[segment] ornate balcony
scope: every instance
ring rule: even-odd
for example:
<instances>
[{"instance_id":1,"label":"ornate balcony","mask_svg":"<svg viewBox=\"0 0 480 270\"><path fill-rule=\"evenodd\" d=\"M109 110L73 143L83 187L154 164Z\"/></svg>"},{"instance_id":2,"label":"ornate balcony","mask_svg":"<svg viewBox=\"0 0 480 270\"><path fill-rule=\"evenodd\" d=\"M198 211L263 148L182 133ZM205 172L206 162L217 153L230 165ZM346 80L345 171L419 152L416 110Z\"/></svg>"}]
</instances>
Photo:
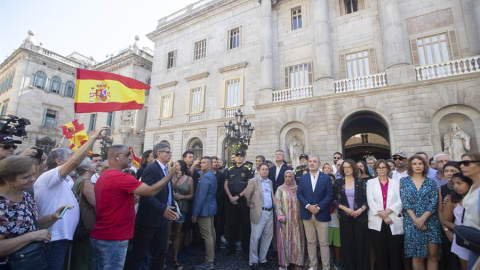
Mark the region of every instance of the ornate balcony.
<instances>
[{"instance_id":1,"label":"ornate balcony","mask_svg":"<svg viewBox=\"0 0 480 270\"><path fill-rule=\"evenodd\" d=\"M358 77L349 79L339 80L334 82L335 88L335 93L340 93L350 91L354 91L382 87L387 86L387 81L385 73L377 73L379 74L374 74L362 77Z\"/></svg>"},{"instance_id":2,"label":"ornate balcony","mask_svg":"<svg viewBox=\"0 0 480 270\"><path fill-rule=\"evenodd\" d=\"M272 92L272 96L273 102L280 102L292 100L308 98L313 96L313 87L314 86L310 85L309 86L305 86L296 88L280 90Z\"/></svg>"},{"instance_id":3,"label":"ornate balcony","mask_svg":"<svg viewBox=\"0 0 480 270\"><path fill-rule=\"evenodd\" d=\"M202 121L202 113L198 114L195 114L189 115L189 122L197 122Z\"/></svg>"},{"instance_id":4,"label":"ornate balcony","mask_svg":"<svg viewBox=\"0 0 480 270\"><path fill-rule=\"evenodd\" d=\"M240 107L234 107L230 108L225 108L224 111L224 117L226 118L235 117L235 112L237 112L239 108L240 109L242 108Z\"/></svg>"},{"instance_id":5,"label":"ornate balcony","mask_svg":"<svg viewBox=\"0 0 480 270\"><path fill-rule=\"evenodd\" d=\"M476 72L480 72L480 56L472 56L474 57L463 58L441 63L427 65L421 66L415 68L416 72L417 80L419 81L439 78L459 75L463 74L467 74Z\"/></svg>"}]
</instances>

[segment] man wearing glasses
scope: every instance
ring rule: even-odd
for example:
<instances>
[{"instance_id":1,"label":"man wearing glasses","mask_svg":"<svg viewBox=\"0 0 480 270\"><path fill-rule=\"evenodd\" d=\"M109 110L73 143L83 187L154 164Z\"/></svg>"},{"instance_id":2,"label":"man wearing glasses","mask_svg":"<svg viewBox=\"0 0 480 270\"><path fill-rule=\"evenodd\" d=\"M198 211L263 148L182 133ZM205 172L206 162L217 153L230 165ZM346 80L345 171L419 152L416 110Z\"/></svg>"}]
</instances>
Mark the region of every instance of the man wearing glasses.
<instances>
[{"instance_id":1,"label":"man wearing glasses","mask_svg":"<svg viewBox=\"0 0 480 270\"><path fill-rule=\"evenodd\" d=\"M407 157L404 151L403 150L399 150L394 153L392 157L394 161L396 166L396 170L394 171L392 175L392 179L397 180L399 180L404 177L408 176L407 169Z\"/></svg>"},{"instance_id":2,"label":"man wearing glasses","mask_svg":"<svg viewBox=\"0 0 480 270\"><path fill-rule=\"evenodd\" d=\"M22 144L22 141L18 140L14 140L11 136L4 134L0 134L0 160L1 160L7 157L14 155L14 151L16 150L18 146L14 144ZM26 149L19 155L23 156L27 156L34 157L37 153L37 149L39 149L35 146L30 146L30 147ZM44 160L43 158L42 161Z\"/></svg>"}]
</instances>

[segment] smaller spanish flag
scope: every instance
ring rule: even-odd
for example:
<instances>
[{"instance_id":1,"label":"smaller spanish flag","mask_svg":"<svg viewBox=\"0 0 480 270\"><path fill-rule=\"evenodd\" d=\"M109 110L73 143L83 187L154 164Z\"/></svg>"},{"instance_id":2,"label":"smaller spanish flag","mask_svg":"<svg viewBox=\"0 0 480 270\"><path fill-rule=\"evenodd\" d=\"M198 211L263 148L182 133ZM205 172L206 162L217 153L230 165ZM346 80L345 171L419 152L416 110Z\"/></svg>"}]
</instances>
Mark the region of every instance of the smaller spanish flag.
<instances>
[{"instance_id":1,"label":"smaller spanish flag","mask_svg":"<svg viewBox=\"0 0 480 270\"><path fill-rule=\"evenodd\" d=\"M133 167L134 165L137 169L140 168L140 160L141 162L140 158L135 155L134 152L133 148L130 146L129 145L129 150L130 150L133 157Z\"/></svg>"},{"instance_id":2,"label":"smaller spanish flag","mask_svg":"<svg viewBox=\"0 0 480 270\"><path fill-rule=\"evenodd\" d=\"M73 121L61 126L63 133L63 134L71 143L70 147L68 147L74 151L75 151L81 146L88 141L89 137L84 129L84 125L83 124L79 124L77 119L73 120Z\"/></svg>"},{"instance_id":3,"label":"smaller spanish flag","mask_svg":"<svg viewBox=\"0 0 480 270\"><path fill-rule=\"evenodd\" d=\"M111 73L81 69L77 69L77 74L75 98L74 109L76 113L103 112L108 112L126 110L139 110L143 108L143 104L145 100L145 90L149 90L150 86L137 80L119 75Z\"/></svg>"}]
</instances>

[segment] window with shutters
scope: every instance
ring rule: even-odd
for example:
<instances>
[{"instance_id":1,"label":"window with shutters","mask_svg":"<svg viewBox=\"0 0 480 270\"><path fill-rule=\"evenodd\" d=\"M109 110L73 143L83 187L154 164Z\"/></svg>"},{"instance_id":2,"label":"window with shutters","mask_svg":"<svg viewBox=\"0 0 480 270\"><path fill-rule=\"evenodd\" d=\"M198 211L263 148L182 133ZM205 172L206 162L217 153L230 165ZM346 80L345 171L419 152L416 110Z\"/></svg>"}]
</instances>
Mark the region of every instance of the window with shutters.
<instances>
[{"instance_id":1,"label":"window with shutters","mask_svg":"<svg viewBox=\"0 0 480 270\"><path fill-rule=\"evenodd\" d=\"M302 14L301 7L296 7L291 10L291 29L294 30L302 28Z\"/></svg>"},{"instance_id":2,"label":"window with shutters","mask_svg":"<svg viewBox=\"0 0 480 270\"><path fill-rule=\"evenodd\" d=\"M352 13L365 9L364 0L339 0L340 7L340 11L341 15L344 15Z\"/></svg>"},{"instance_id":3,"label":"window with shutters","mask_svg":"<svg viewBox=\"0 0 480 270\"><path fill-rule=\"evenodd\" d=\"M160 119L172 118L173 108L173 93L169 93L169 94L162 95L160 98L159 118Z\"/></svg>"},{"instance_id":4,"label":"window with shutters","mask_svg":"<svg viewBox=\"0 0 480 270\"><path fill-rule=\"evenodd\" d=\"M114 121L114 112L108 112L107 117L106 125L112 127L113 127Z\"/></svg>"},{"instance_id":5,"label":"window with shutters","mask_svg":"<svg viewBox=\"0 0 480 270\"><path fill-rule=\"evenodd\" d=\"M225 93L224 108L229 108L242 106L243 104L243 78L233 78L235 79L230 79L225 81L225 87L224 89Z\"/></svg>"},{"instance_id":6,"label":"window with shutters","mask_svg":"<svg viewBox=\"0 0 480 270\"><path fill-rule=\"evenodd\" d=\"M88 131L94 131L96 126L96 124L97 114L91 114L90 117L88 129Z\"/></svg>"},{"instance_id":7,"label":"window with shutters","mask_svg":"<svg viewBox=\"0 0 480 270\"><path fill-rule=\"evenodd\" d=\"M297 65L291 66L285 68L285 88L290 89L302 87L312 85L313 79L312 64L310 61L309 63L305 63Z\"/></svg>"},{"instance_id":8,"label":"window with shutters","mask_svg":"<svg viewBox=\"0 0 480 270\"><path fill-rule=\"evenodd\" d=\"M1 117L2 117L6 115L7 115L7 109L8 103L4 103L1 108L0 118Z\"/></svg>"},{"instance_id":9,"label":"window with shutters","mask_svg":"<svg viewBox=\"0 0 480 270\"><path fill-rule=\"evenodd\" d=\"M447 33L443 33L435 35L419 38L416 41L417 45L418 59L418 65L426 65L445 62L451 60L452 57L450 56L449 47L450 46Z\"/></svg>"},{"instance_id":10,"label":"window with shutters","mask_svg":"<svg viewBox=\"0 0 480 270\"><path fill-rule=\"evenodd\" d=\"M205 58L206 54L206 40L201 40L203 41L196 42L194 48L194 60L196 60L200 59Z\"/></svg>"},{"instance_id":11,"label":"window with shutters","mask_svg":"<svg viewBox=\"0 0 480 270\"><path fill-rule=\"evenodd\" d=\"M176 66L176 61L177 53L175 49L174 51L168 52L167 57L167 69L170 69Z\"/></svg>"},{"instance_id":12,"label":"window with shutters","mask_svg":"<svg viewBox=\"0 0 480 270\"><path fill-rule=\"evenodd\" d=\"M369 55L368 51L363 51L359 52L345 55L347 78L353 78L367 76L371 74L369 59Z\"/></svg>"},{"instance_id":13,"label":"window with shutters","mask_svg":"<svg viewBox=\"0 0 480 270\"><path fill-rule=\"evenodd\" d=\"M42 89L45 89L46 85L47 77L45 73L41 71L37 71L35 75L34 82L34 87Z\"/></svg>"},{"instance_id":14,"label":"window with shutters","mask_svg":"<svg viewBox=\"0 0 480 270\"><path fill-rule=\"evenodd\" d=\"M57 116L57 111L49 109L45 109L44 117L42 126L48 128L54 129L56 128Z\"/></svg>"},{"instance_id":15,"label":"window with shutters","mask_svg":"<svg viewBox=\"0 0 480 270\"><path fill-rule=\"evenodd\" d=\"M57 93L57 94L60 93L61 85L61 80L58 76L54 76L51 80L50 87L50 92Z\"/></svg>"},{"instance_id":16,"label":"window with shutters","mask_svg":"<svg viewBox=\"0 0 480 270\"><path fill-rule=\"evenodd\" d=\"M236 27L238 28L234 28L228 31L228 49L232 49L240 47L241 43L241 27Z\"/></svg>"},{"instance_id":17,"label":"window with shutters","mask_svg":"<svg viewBox=\"0 0 480 270\"><path fill-rule=\"evenodd\" d=\"M189 93L188 98L189 96L188 105L188 114L198 114L203 112L204 108L204 87L196 87L189 90Z\"/></svg>"},{"instance_id":18,"label":"window with shutters","mask_svg":"<svg viewBox=\"0 0 480 270\"><path fill-rule=\"evenodd\" d=\"M65 88L64 95L68 97L73 98L75 97L75 84L71 81L69 81L65 84Z\"/></svg>"}]
</instances>

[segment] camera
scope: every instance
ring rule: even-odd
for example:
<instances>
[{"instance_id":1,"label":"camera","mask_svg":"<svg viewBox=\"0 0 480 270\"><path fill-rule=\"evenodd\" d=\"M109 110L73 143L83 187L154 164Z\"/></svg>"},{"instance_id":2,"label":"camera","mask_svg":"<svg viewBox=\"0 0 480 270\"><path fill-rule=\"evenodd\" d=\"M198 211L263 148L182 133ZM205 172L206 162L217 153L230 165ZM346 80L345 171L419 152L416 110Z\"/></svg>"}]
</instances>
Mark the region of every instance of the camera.
<instances>
[{"instance_id":1,"label":"camera","mask_svg":"<svg viewBox=\"0 0 480 270\"><path fill-rule=\"evenodd\" d=\"M41 159L42 155L43 157L44 150L40 148L37 148L37 154L34 156L32 157L36 159Z\"/></svg>"},{"instance_id":2,"label":"camera","mask_svg":"<svg viewBox=\"0 0 480 270\"><path fill-rule=\"evenodd\" d=\"M0 134L15 135L13 136L23 137L27 136L27 132L26 131L25 126L31 124L29 120L25 118L20 118L16 116L12 115L8 115L6 116L1 116L0 119Z\"/></svg>"}]
</instances>

